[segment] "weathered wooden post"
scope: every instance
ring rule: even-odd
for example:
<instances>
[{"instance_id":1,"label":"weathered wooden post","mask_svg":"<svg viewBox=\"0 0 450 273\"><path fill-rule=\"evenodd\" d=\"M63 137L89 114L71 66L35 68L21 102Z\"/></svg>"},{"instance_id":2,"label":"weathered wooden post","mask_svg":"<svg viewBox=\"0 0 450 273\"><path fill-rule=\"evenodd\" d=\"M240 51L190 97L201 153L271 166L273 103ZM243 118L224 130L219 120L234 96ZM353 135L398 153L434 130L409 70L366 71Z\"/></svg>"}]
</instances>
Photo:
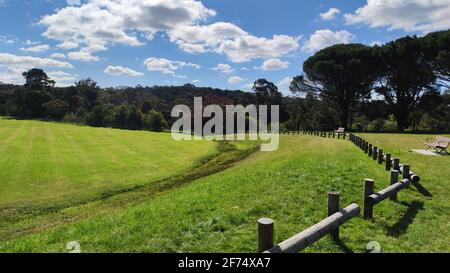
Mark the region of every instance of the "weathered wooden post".
<instances>
[{"instance_id":1,"label":"weathered wooden post","mask_svg":"<svg viewBox=\"0 0 450 273\"><path fill-rule=\"evenodd\" d=\"M365 153L368 154L369 150L369 144L366 140L365 145Z\"/></svg>"},{"instance_id":2,"label":"weathered wooden post","mask_svg":"<svg viewBox=\"0 0 450 273\"><path fill-rule=\"evenodd\" d=\"M378 147L375 146L373 149L373 160L376 160L377 159L378 151Z\"/></svg>"},{"instance_id":3,"label":"weathered wooden post","mask_svg":"<svg viewBox=\"0 0 450 273\"><path fill-rule=\"evenodd\" d=\"M402 175L403 179L410 179L410 165L404 164L402 166Z\"/></svg>"},{"instance_id":4,"label":"weathered wooden post","mask_svg":"<svg viewBox=\"0 0 450 273\"><path fill-rule=\"evenodd\" d=\"M391 154L389 153L387 153L385 159L386 160L385 164L386 162L385 167L386 171L390 171L391 167Z\"/></svg>"},{"instance_id":5,"label":"weathered wooden post","mask_svg":"<svg viewBox=\"0 0 450 273\"><path fill-rule=\"evenodd\" d=\"M374 180L370 179L365 179L364 190L364 211L363 213L364 219L372 219L373 217L373 205L371 201L368 197L372 194L374 193Z\"/></svg>"},{"instance_id":6,"label":"weathered wooden post","mask_svg":"<svg viewBox=\"0 0 450 273\"><path fill-rule=\"evenodd\" d=\"M368 156L371 157L372 157L373 153L373 145L371 144L369 144L368 152Z\"/></svg>"},{"instance_id":7,"label":"weathered wooden post","mask_svg":"<svg viewBox=\"0 0 450 273\"><path fill-rule=\"evenodd\" d=\"M378 163L381 164L383 163L383 150L381 149L379 149L378 154Z\"/></svg>"},{"instance_id":8,"label":"weathered wooden post","mask_svg":"<svg viewBox=\"0 0 450 273\"><path fill-rule=\"evenodd\" d=\"M399 171L397 170L392 170L391 172L390 181L390 185L392 185L398 182L398 177ZM392 193L394 194L390 195L390 200L397 200L397 193Z\"/></svg>"},{"instance_id":9,"label":"weathered wooden post","mask_svg":"<svg viewBox=\"0 0 450 273\"><path fill-rule=\"evenodd\" d=\"M393 161L393 169L399 171L400 167L399 164L400 166L400 159L398 158L394 158Z\"/></svg>"},{"instance_id":10,"label":"weathered wooden post","mask_svg":"<svg viewBox=\"0 0 450 273\"><path fill-rule=\"evenodd\" d=\"M339 211L340 207L340 193L338 192L329 192L328 195L328 216L330 216ZM331 239L336 242L340 241L339 240L339 225L337 228L330 232Z\"/></svg>"},{"instance_id":11,"label":"weathered wooden post","mask_svg":"<svg viewBox=\"0 0 450 273\"><path fill-rule=\"evenodd\" d=\"M258 252L261 253L272 248L273 247L274 229L274 222L272 219L268 218L260 218L258 221Z\"/></svg>"}]
</instances>

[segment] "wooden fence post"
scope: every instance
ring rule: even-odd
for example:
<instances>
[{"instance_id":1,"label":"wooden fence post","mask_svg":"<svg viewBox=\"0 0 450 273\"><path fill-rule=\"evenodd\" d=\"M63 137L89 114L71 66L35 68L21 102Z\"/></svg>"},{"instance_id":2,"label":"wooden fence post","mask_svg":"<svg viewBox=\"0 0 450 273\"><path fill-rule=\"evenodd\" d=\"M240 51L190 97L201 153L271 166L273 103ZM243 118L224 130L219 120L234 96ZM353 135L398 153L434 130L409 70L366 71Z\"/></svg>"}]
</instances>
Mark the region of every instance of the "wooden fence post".
<instances>
[{"instance_id":1,"label":"wooden fence post","mask_svg":"<svg viewBox=\"0 0 450 273\"><path fill-rule=\"evenodd\" d=\"M402 170L403 179L410 179L410 165L404 164L403 163Z\"/></svg>"},{"instance_id":2,"label":"wooden fence post","mask_svg":"<svg viewBox=\"0 0 450 273\"><path fill-rule=\"evenodd\" d=\"M370 201L369 196L374 193L374 180L370 179L365 179L364 190L364 211L363 213L364 219L372 219L373 217L373 205Z\"/></svg>"},{"instance_id":3,"label":"wooden fence post","mask_svg":"<svg viewBox=\"0 0 450 273\"><path fill-rule=\"evenodd\" d=\"M393 161L393 169L399 171L400 159L396 158L394 158Z\"/></svg>"},{"instance_id":4,"label":"wooden fence post","mask_svg":"<svg viewBox=\"0 0 450 273\"><path fill-rule=\"evenodd\" d=\"M274 229L274 222L272 219L268 218L260 218L258 221L258 252L261 253L272 248L273 247Z\"/></svg>"},{"instance_id":5,"label":"wooden fence post","mask_svg":"<svg viewBox=\"0 0 450 273\"><path fill-rule=\"evenodd\" d=\"M328 216L330 216L339 211L340 207L340 193L338 192L329 192L328 195ZM331 238L333 241L338 242L339 240L339 225L337 228L330 232Z\"/></svg>"},{"instance_id":6,"label":"wooden fence post","mask_svg":"<svg viewBox=\"0 0 450 273\"><path fill-rule=\"evenodd\" d=\"M378 154L378 163L381 164L383 163L383 150L381 149L379 149Z\"/></svg>"},{"instance_id":7,"label":"wooden fence post","mask_svg":"<svg viewBox=\"0 0 450 273\"><path fill-rule=\"evenodd\" d=\"M378 151L378 147L375 146L373 149L373 160L376 160L377 159Z\"/></svg>"},{"instance_id":8,"label":"wooden fence post","mask_svg":"<svg viewBox=\"0 0 450 273\"><path fill-rule=\"evenodd\" d=\"M391 172L390 181L390 185L392 185L398 182L398 177L399 171L397 170L392 170ZM390 200L395 201L393 200L397 200L397 193L395 193L390 196Z\"/></svg>"},{"instance_id":9,"label":"wooden fence post","mask_svg":"<svg viewBox=\"0 0 450 273\"><path fill-rule=\"evenodd\" d=\"M386 156L386 162L385 167L386 171L390 171L391 167L391 154L387 153Z\"/></svg>"},{"instance_id":10,"label":"wooden fence post","mask_svg":"<svg viewBox=\"0 0 450 273\"><path fill-rule=\"evenodd\" d=\"M369 144L368 151L368 156L371 157L372 157L373 151L373 145L371 144Z\"/></svg>"}]
</instances>

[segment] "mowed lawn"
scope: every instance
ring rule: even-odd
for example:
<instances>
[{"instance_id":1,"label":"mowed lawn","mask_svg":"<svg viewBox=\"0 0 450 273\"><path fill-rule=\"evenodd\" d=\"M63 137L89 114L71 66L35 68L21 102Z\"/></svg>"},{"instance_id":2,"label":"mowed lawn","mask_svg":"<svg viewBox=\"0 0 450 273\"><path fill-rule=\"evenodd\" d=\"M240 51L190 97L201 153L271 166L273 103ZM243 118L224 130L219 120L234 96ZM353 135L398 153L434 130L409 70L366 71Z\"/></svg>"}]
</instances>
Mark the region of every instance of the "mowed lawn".
<instances>
[{"instance_id":1,"label":"mowed lawn","mask_svg":"<svg viewBox=\"0 0 450 273\"><path fill-rule=\"evenodd\" d=\"M275 219L275 241L280 242L326 217L328 191L335 190L341 192L341 207L354 202L362 204L364 178L371 178L376 180L376 191L389 185L389 173L347 140L330 139L313 136L291 136L281 136L280 150L273 152L257 152L233 167L216 174L196 180L181 187L150 198L138 204L110 213L59 226L0 243L0 252L67 252L66 246L69 241L79 241L82 252L257 252L257 218L268 217ZM420 148L425 136L399 135L365 135L385 150L399 156L403 163L409 163L413 171L422 177L422 185L434 196L426 197L413 187L400 192L398 202L385 201L374 208L374 221L364 220L360 217L351 220L341 227L341 243L335 244L327 237L322 239L306 250L306 252L365 252L367 244L371 241L380 242L382 252L450 252L450 246L450 157L431 157L409 153L411 148ZM103 205L99 202L83 206L59 213L74 214L98 210ZM108 206L114 206L114 200Z\"/></svg>"},{"instance_id":2,"label":"mowed lawn","mask_svg":"<svg viewBox=\"0 0 450 273\"><path fill-rule=\"evenodd\" d=\"M192 169L205 157L216 153L216 142L182 142L174 141L170 134L88 127L47 122L18 120L0 118L0 216L17 208L29 208L35 206L54 206L56 202L75 202L95 196L129 188L138 185L147 184L180 174Z\"/></svg>"}]
</instances>

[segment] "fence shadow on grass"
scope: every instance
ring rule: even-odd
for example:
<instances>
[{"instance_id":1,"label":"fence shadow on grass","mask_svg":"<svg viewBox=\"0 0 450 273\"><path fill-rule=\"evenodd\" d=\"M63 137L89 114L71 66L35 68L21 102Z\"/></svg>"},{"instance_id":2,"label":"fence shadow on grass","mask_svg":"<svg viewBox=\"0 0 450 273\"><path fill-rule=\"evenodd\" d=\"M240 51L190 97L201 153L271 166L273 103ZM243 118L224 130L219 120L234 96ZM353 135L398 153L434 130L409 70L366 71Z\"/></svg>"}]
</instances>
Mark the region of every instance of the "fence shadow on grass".
<instances>
[{"instance_id":1,"label":"fence shadow on grass","mask_svg":"<svg viewBox=\"0 0 450 273\"><path fill-rule=\"evenodd\" d=\"M427 197L433 197L433 195L422 185L418 182L412 182L413 186L415 186L416 189L422 194Z\"/></svg>"},{"instance_id":2,"label":"fence shadow on grass","mask_svg":"<svg viewBox=\"0 0 450 273\"><path fill-rule=\"evenodd\" d=\"M389 236L398 237L406 232L409 226L417 215L419 211L424 209L424 204L423 202L415 201L410 202L412 203L403 202L399 202L399 203L408 207L407 211L406 212L397 223L390 227L388 227L388 234Z\"/></svg>"},{"instance_id":3,"label":"fence shadow on grass","mask_svg":"<svg viewBox=\"0 0 450 273\"><path fill-rule=\"evenodd\" d=\"M334 243L345 253L354 253L354 251L348 247L345 243L340 240L338 240Z\"/></svg>"}]
</instances>

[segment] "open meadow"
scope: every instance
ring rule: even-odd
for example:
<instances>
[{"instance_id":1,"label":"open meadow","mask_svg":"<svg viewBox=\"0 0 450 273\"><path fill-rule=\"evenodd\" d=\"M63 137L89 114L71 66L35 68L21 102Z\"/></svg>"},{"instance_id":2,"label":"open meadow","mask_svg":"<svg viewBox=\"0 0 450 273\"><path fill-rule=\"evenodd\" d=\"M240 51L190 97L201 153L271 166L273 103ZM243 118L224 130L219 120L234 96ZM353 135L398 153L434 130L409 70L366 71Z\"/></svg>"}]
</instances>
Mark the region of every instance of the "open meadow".
<instances>
[{"instance_id":1,"label":"open meadow","mask_svg":"<svg viewBox=\"0 0 450 273\"><path fill-rule=\"evenodd\" d=\"M375 191L389 186L389 173L349 141L308 135L282 135L277 152L261 152L250 142L228 144L202 141L180 142L173 141L169 134L94 128L54 123L0 119L0 125L0 219L0 252L67 252L66 246L69 241L79 241L82 252L257 252L257 218L269 217L275 220L275 243L280 242L323 219L327 212L326 200L328 190L340 191L342 207L354 202L362 205L364 178L375 179ZM360 134L366 139L410 164L413 171L422 177L421 183L433 196L425 196L412 186L400 192L397 201L385 201L375 207L373 220L353 219L341 227L341 242L336 244L327 237L307 248L305 252L365 252L369 241L379 241L383 252L448 252L450 244L450 156L433 157L412 153L409 149L422 149L422 142L430 135L384 134Z\"/></svg>"}]
</instances>

